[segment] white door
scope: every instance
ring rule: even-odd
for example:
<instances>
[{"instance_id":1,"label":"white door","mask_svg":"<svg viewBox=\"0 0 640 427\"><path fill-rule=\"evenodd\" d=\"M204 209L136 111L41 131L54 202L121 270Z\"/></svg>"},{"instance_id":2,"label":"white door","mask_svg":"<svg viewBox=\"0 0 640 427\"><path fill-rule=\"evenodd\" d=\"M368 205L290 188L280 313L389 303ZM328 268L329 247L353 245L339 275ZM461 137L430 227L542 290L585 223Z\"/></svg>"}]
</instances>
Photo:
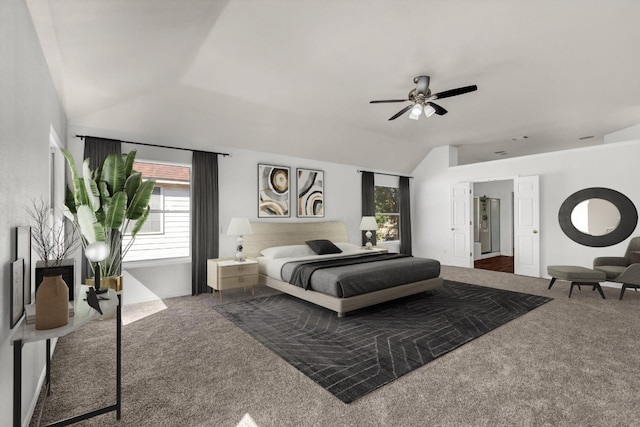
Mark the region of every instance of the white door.
<instances>
[{"instance_id":1,"label":"white door","mask_svg":"<svg viewBox=\"0 0 640 427\"><path fill-rule=\"evenodd\" d=\"M514 178L514 273L516 274L534 277L540 277L539 242L540 235L539 230L539 176L528 176L526 177Z\"/></svg>"},{"instance_id":2,"label":"white door","mask_svg":"<svg viewBox=\"0 0 640 427\"><path fill-rule=\"evenodd\" d=\"M453 184L451 188L451 250L449 260L450 265L473 268L472 241L472 235L471 212L472 203L471 182Z\"/></svg>"}]
</instances>

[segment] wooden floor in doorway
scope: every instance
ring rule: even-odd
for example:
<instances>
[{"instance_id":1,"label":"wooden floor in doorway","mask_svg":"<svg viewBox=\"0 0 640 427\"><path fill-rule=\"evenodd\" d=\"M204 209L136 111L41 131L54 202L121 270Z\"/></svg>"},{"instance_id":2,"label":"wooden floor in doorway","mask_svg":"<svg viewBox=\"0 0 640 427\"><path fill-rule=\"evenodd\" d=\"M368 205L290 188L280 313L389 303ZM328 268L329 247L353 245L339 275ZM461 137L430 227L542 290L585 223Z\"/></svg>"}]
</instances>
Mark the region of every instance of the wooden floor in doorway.
<instances>
[{"instance_id":1,"label":"wooden floor in doorway","mask_svg":"<svg viewBox=\"0 0 640 427\"><path fill-rule=\"evenodd\" d=\"M514 272L514 258L509 256L497 256L488 258L481 259L474 261L474 267L480 269L503 272L512 273Z\"/></svg>"}]
</instances>

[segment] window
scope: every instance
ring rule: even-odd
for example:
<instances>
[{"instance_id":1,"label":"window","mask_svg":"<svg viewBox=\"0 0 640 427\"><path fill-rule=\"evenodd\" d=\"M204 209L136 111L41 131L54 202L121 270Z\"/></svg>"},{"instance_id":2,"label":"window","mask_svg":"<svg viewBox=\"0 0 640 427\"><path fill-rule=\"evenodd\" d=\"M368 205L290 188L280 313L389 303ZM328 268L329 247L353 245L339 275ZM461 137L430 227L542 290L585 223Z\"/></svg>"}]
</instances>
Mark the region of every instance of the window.
<instances>
[{"instance_id":1,"label":"window","mask_svg":"<svg viewBox=\"0 0 640 427\"><path fill-rule=\"evenodd\" d=\"M374 188L376 219L378 229L376 233L377 242L399 241L399 191L398 187L376 186Z\"/></svg>"},{"instance_id":2,"label":"window","mask_svg":"<svg viewBox=\"0 0 640 427\"><path fill-rule=\"evenodd\" d=\"M155 179L156 183L150 202L150 213L147 220L137 235L133 244L125 256L124 262L146 260L189 257L190 253L190 166L175 165L139 160L134 163L134 169L142 173L143 179ZM130 242L130 234L126 233L123 239L123 248Z\"/></svg>"}]
</instances>

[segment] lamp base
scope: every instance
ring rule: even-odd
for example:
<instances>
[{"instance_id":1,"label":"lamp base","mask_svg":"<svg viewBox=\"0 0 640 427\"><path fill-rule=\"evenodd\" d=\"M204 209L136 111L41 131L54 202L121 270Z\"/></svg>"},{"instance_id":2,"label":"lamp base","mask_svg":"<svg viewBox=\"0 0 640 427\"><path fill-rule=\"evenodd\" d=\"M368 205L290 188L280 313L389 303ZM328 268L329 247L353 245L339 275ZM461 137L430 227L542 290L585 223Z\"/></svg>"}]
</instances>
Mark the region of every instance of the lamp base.
<instances>
[{"instance_id":1,"label":"lamp base","mask_svg":"<svg viewBox=\"0 0 640 427\"><path fill-rule=\"evenodd\" d=\"M241 262L245 261L245 256L243 252L243 238L244 237L240 236L236 239L236 253L235 258L236 256L236 262Z\"/></svg>"}]
</instances>

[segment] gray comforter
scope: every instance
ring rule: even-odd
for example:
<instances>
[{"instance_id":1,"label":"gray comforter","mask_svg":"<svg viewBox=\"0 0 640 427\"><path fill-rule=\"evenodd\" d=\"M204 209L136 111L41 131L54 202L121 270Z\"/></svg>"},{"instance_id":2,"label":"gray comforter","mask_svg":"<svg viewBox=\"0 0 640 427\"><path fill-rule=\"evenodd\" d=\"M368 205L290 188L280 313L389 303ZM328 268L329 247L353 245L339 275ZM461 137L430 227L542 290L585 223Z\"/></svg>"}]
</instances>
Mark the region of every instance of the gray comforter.
<instances>
[{"instance_id":1,"label":"gray comforter","mask_svg":"<svg viewBox=\"0 0 640 427\"><path fill-rule=\"evenodd\" d=\"M440 275L440 264L437 260L409 257L390 258L382 254L371 255L366 254L361 257L365 262L349 265L331 266L334 259L330 259L326 268L318 265L318 261L306 261L290 262L283 265L281 272L282 278L286 281L306 288L305 284L295 280L297 284L292 282L295 270L302 264L311 264L313 270L309 276L308 288L320 292L338 297L344 298L436 277ZM372 257L377 257L376 262L371 262ZM299 269L295 275L299 276Z\"/></svg>"}]
</instances>

